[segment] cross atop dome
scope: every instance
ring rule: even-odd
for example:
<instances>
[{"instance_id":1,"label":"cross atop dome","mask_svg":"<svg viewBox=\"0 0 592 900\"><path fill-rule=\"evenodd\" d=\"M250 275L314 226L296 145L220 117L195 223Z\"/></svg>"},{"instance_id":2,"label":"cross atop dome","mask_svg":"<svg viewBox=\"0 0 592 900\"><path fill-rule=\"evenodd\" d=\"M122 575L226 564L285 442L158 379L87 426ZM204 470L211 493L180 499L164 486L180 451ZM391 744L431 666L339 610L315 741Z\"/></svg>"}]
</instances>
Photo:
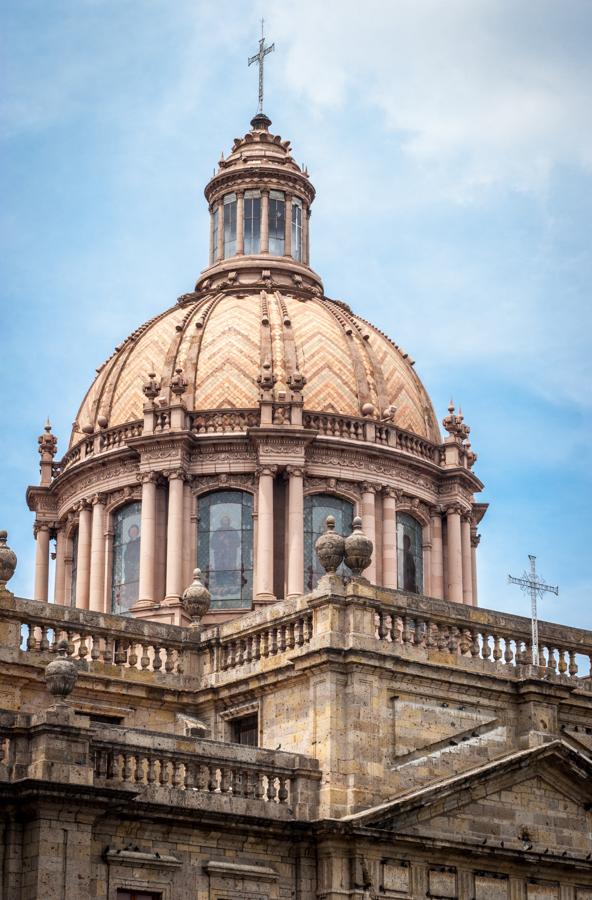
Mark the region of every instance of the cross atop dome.
<instances>
[{"instance_id":1,"label":"cross atop dome","mask_svg":"<svg viewBox=\"0 0 592 900\"><path fill-rule=\"evenodd\" d=\"M258 53L252 56L248 60L248 67L257 62L259 69L258 112L259 117L263 115L264 83L264 60L267 55L275 50L275 43L265 47L264 24L264 20L262 17L261 22L261 37L259 41L259 48Z\"/></svg>"}]
</instances>

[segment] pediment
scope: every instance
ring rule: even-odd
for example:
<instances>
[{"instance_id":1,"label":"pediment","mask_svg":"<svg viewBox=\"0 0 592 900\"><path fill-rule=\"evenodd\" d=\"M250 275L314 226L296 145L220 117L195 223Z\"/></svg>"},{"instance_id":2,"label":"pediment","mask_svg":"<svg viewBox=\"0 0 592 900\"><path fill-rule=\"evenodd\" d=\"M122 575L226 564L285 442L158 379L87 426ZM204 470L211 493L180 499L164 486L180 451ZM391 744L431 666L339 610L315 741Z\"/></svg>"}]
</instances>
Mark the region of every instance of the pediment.
<instances>
[{"instance_id":1,"label":"pediment","mask_svg":"<svg viewBox=\"0 0 592 900\"><path fill-rule=\"evenodd\" d=\"M555 854L566 851L583 858L592 850L592 763L589 758L560 740L542 746L515 753L475 770L403 796L386 804L348 818L355 824L367 828L447 841L460 839L467 844Z\"/></svg>"}]
</instances>

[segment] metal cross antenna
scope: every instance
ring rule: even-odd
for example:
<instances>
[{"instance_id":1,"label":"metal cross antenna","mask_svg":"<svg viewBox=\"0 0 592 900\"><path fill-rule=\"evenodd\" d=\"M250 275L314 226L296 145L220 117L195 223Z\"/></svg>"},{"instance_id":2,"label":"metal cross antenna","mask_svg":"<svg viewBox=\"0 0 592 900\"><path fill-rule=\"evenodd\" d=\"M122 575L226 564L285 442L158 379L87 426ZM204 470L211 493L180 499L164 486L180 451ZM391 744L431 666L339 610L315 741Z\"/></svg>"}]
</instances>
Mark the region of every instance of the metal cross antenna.
<instances>
[{"instance_id":1,"label":"metal cross antenna","mask_svg":"<svg viewBox=\"0 0 592 900\"><path fill-rule=\"evenodd\" d=\"M524 573L523 578L518 578L508 575L508 582L512 584L517 584L526 592L530 594L531 602L532 638L532 664L539 666L538 626L537 605L537 596L542 598L543 592L548 592L558 595L559 591L558 586L553 586L547 585L545 581L536 574L536 557L533 555L529 555L530 565L530 571Z\"/></svg>"},{"instance_id":2,"label":"metal cross antenna","mask_svg":"<svg viewBox=\"0 0 592 900\"><path fill-rule=\"evenodd\" d=\"M257 62L259 66L259 93L258 97L259 101L258 112L263 113L264 83L264 60L266 55L274 51L275 47L274 43L265 48L264 25L264 18L261 22L262 37L259 41L259 52L248 59L249 66Z\"/></svg>"}]
</instances>

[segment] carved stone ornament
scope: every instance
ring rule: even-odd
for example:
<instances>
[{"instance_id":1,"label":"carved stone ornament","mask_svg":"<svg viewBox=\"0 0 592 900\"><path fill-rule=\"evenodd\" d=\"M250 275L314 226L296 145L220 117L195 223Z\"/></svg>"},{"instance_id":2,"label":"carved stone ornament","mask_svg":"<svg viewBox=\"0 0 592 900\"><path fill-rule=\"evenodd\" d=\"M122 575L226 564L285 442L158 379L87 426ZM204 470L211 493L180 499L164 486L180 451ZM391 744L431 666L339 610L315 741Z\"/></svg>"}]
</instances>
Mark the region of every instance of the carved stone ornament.
<instances>
[{"instance_id":1,"label":"carved stone ornament","mask_svg":"<svg viewBox=\"0 0 592 900\"><path fill-rule=\"evenodd\" d=\"M45 669L45 680L49 691L57 700L57 704L65 704L65 699L72 691L76 682L78 673L75 663L67 657L68 642L62 639L58 644L57 648L58 658L49 663Z\"/></svg>"},{"instance_id":2,"label":"carved stone ornament","mask_svg":"<svg viewBox=\"0 0 592 900\"><path fill-rule=\"evenodd\" d=\"M156 380L156 373L150 372L148 375L148 380L142 385L142 390L147 399L151 401L154 401L161 391L161 382Z\"/></svg>"},{"instance_id":3,"label":"carved stone ornament","mask_svg":"<svg viewBox=\"0 0 592 900\"><path fill-rule=\"evenodd\" d=\"M334 517L330 515L326 520L326 531L318 537L315 543L315 551L324 570L328 573L335 573L343 561L345 553L345 538L335 531L336 521Z\"/></svg>"},{"instance_id":4,"label":"carved stone ornament","mask_svg":"<svg viewBox=\"0 0 592 900\"><path fill-rule=\"evenodd\" d=\"M362 531L362 519L356 516L353 521L353 532L345 539L345 563L355 577L360 577L365 569L368 568L372 561L373 543Z\"/></svg>"},{"instance_id":5,"label":"carved stone ornament","mask_svg":"<svg viewBox=\"0 0 592 900\"><path fill-rule=\"evenodd\" d=\"M38 451L41 456L45 458L53 458L57 451L57 438L52 434L51 430L52 426L48 418L44 427L44 432L38 439Z\"/></svg>"},{"instance_id":6,"label":"carved stone ornament","mask_svg":"<svg viewBox=\"0 0 592 900\"><path fill-rule=\"evenodd\" d=\"M188 386L188 380L184 377L182 368L177 368L175 371L175 375L171 378L170 387L171 392L180 398L186 391Z\"/></svg>"},{"instance_id":7,"label":"carved stone ornament","mask_svg":"<svg viewBox=\"0 0 592 900\"><path fill-rule=\"evenodd\" d=\"M0 530L0 589L5 587L6 583L12 578L17 564L17 555L7 545L7 541L8 535L6 530Z\"/></svg>"},{"instance_id":8,"label":"carved stone ornament","mask_svg":"<svg viewBox=\"0 0 592 900\"><path fill-rule=\"evenodd\" d=\"M192 620L191 629L198 629L201 619L209 610L211 603L211 594L207 588L201 583L201 570L197 567L193 573L193 581L183 594L181 601L183 608Z\"/></svg>"}]
</instances>

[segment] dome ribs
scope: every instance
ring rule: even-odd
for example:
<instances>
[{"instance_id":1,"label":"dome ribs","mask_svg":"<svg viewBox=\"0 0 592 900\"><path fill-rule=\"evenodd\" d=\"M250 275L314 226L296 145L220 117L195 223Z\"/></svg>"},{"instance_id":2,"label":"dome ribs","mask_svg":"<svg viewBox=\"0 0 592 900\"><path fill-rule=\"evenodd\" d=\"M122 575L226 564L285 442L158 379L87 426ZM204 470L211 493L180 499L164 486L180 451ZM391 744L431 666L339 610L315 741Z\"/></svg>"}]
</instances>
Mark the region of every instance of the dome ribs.
<instances>
[{"instance_id":1,"label":"dome ribs","mask_svg":"<svg viewBox=\"0 0 592 900\"><path fill-rule=\"evenodd\" d=\"M337 321L341 327L345 335L352 362L354 374L356 380L359 411L361 413L365 405L370 404L374 407L373 399L369 383L363 358L354 338L354 324L348 321L341 309L327 298L322 301L314 301L317 302L322 302L323 305Z\"/></svg>"},{"instance_id":2,"label":"dome ribs","mask_svg":"<svg viewBox=\"0 0 592 900\"><path fill-rule=\"evenodd\" d=\"M272 337L270 321L268 297L266 290L261 290L260 295L260 319L261 323L260 332L260 353L261 375L273 382L274 376L274 366L272 342Z\"/></svg>"},{"instance_id":3,"label":"dome ribs","mask_svg":"<svg viewBox=\"0 0 592 900\"><path fill-rule=\"evenodd\" d=\"M281 295L279 291L275 291L275 296L279 309L281 321L281 330L284 352L285 384L288 385L290 377L300 373L297 348L294 337L291 320L285 298Z\"/></svg>"},{"instance_id":4,"label":"dome ribs","mask_svg":"<svg viewBox=\"0 0 592 900\"><path fill-rule=\"evenodd\" d=\"M186 396L186 400L188 409L194 409L197 390L197 373L198 361L206 325L213 311L225 295L220 293L209 298L206 298L204 303L199 305L197 309L198 314L195 322L196 334L195 340L190 339L189 351L187 354L185 362L185 376L188 382L188 387Z\"/></svg>"},{"instance_id":5,"label":"dome ribs","mask_svg":"<svg viewBox=\"0 0 592 900\"><path fill-rule=\"evenodd\" d=\"M167 403L171 403L171 398L170 383L175 369L181 367L177 364L180 348L190 323L199 313L201 308L207 300L207 298L200 298L192 303L180 323L175 326L175 333L169 347L164 363L162 375L162 393L165 398ZM184 373L186 378L188 373Z\"/></svg>"}]
</instances>

